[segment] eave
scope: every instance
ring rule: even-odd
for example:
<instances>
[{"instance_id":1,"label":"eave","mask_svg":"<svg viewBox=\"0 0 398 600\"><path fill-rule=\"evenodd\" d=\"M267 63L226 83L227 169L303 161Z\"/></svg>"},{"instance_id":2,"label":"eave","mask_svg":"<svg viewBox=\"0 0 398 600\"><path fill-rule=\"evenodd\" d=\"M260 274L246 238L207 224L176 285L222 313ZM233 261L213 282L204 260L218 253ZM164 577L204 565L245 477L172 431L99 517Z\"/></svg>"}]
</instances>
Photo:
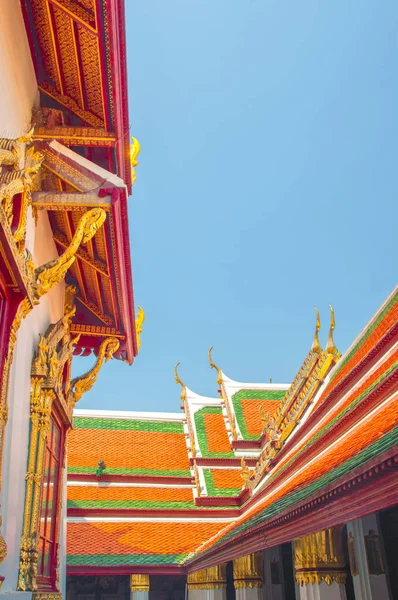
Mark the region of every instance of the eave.
<instances>
[{"instance_id":1,"label":"eave","mask_svg":"<svg viewBox=\"0 0 398 600\"><path fill-rule=\"evenodd\" d=\"M41 97L41 106L61 111L64 124L81 128L87 126L101 129L108 134L109 143L97 145L105 148L101 156L90 144L83 146L83 155L124 179L129 195L132 187L128 107L125 20L124 13L124 0L93 0L92 8L67 0L22 0L21 4L31 53Z\"/></svg>"}]
</instances>

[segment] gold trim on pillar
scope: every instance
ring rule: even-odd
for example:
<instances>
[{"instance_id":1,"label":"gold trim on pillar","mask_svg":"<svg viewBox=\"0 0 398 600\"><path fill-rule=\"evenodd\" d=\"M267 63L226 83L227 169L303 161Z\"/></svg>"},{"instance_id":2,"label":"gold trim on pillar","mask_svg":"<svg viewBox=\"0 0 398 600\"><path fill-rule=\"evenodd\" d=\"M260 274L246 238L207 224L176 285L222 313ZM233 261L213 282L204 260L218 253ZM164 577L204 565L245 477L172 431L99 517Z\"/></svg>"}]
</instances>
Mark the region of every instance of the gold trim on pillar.
<instances>
[{"instance_id":1,"label":"gold trim on pillar","mask_svg":"<svg viewBox=\"0 0 398 600\"><path fill-rule=\"evenodd\" d=\"M32 600L62 600L62 593L60 592L45 593L39 592L34 592L32 595Z\"/></svg>"},{"instance_id":2,"label":"gold trim on pillar","mask_svg":"<svg viewBox=\"0 0 398 600\"><path fill-rule=\"evenodd\" d=\"M294 561L296 576L296 580L299 585L316 584L320 584L323 580L329 585L335 582L341 584L345 584L346 578L345 560L342 548L342 532L343 526L342 525L308 535L294 541Z\"/></svg>"},{"instance_id":3,"label":"gold trim on pillar","mask_svg":"<svg viewBox=\"0 0 398 600\"><path fill-rule=\"evenodd\" d=\"M149 592L150 588L150 578L149 574L132 574L130 577L130 588L131 592Z\"/></svg>"},{"instance_id":4,"label":"gold trim on pillar","mask_svg":"<svg viewBox=\"0 0 398 600\"><path fill-rule=\"evenodd\" d=\"M233 560L233 576L235 589L246 588L261 588L263 585L263 557L262 552L256 552Z\"/></svg>"},{"instance_id":5,"label":"gold trim on pillar","mask_svg":"<svg viewBox=\"0 0 398 600\"><path fill-rule=\"evenodd\" d=\"M188 590L199 589L217 589L226 588L226 563L187 574L187 582Z\"/></svg>"},{"instance_id":6,"label":"gold trim on pillar","mask_svg":"<svg viewBox=\"0 0 398 600\"><path fill-rule=\"evenodd\" d=\"M353 534L349 531L347 541L349 562L351 574L353 576L358 576L359 574L358 563L356 554L355 541Z\"/></svg>"}]
</instances>

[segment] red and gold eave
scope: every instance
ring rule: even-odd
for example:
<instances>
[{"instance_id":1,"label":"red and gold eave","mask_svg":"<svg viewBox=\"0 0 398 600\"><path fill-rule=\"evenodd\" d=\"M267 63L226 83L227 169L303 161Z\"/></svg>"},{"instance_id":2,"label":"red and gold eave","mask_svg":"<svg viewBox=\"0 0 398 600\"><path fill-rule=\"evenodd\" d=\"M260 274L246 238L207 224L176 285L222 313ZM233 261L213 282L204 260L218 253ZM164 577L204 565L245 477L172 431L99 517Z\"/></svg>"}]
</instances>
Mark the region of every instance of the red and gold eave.
<instances>
[{"instance_id":1,"label":"red and gold eave","mask_svg":"<svg viewBox=\"0 0 398 600\"><path fill-rule=\"evenodd\" d=\"M68 0L21 0L22 7L32 58L41 95L41 107L60 110L58 118L53 115L42 122L35 132L35 137L42 139L57 139L64 144L78 151L81 155L122 178L130 195L132 183L128 105L124 0L85 0L79 3Z\"/></svg>"},{"instance_id":2,"label":"red and gold eave","mask_svg":"<svg viewBox=\"0 0 398 600\"><path fill-rule=\"evenodd\" d=\"M107 217L104 224L87 244L81 244L76 254L76 259L69 269L65 281L77 286L76 305L77 309L72 324L72 332L81 336L76 351L78 355L97 351L104 337L118 337L121 346L114 356L131 364L138 351L135 323L135 317L127 210L127 190L122 180L101 169L56 141L36 141L35 146L43 155L41 191L33 194L32 206L35 212L46 211L48 215L58 253L62 254L71 242L82 215L90 209L98 207L106 211Z\"/></svg>"}]
</instances>

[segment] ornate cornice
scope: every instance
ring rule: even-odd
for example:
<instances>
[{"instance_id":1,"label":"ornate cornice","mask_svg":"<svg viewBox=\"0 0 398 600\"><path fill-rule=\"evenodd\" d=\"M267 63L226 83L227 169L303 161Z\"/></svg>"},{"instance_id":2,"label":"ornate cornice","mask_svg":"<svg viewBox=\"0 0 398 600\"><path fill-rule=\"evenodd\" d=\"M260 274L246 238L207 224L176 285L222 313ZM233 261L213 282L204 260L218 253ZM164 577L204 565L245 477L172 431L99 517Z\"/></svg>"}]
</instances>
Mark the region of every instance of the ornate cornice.
<instances>
[{"instance_id":1,"label":"ornate cornice","mask_svg":"<svg viewBox=\"0 0 398 600\"><path fill-rule=\"evenodd\" d=\"M132 574L130 577L130 588L131 592L149 592L150 588L150 578L148 574Z\"/></svg>"},{"instance_id":2,"label":"ornate cornice","mask_svg":"<svg viewBox=\"0 0 398 600\"><path fill-rule=\"evenodd\" d=\"M235 589L248 588L259 588L263 586L263 552L256 552L251 554L238 558L233 561L233 576Z\"/></svg>"},{"instance_id":3,"label":"ornate cornice","mask_svg":"<svg viewBox=\"0 0 398 600\"><path fill-rule=\"evenodd\" d=\"M201 590L210 589L217 589L226 588L226 564L222 564L197 571L188 574L187 579L187 584L188 590L201 589Z\"/></svg>"}]
</instances>

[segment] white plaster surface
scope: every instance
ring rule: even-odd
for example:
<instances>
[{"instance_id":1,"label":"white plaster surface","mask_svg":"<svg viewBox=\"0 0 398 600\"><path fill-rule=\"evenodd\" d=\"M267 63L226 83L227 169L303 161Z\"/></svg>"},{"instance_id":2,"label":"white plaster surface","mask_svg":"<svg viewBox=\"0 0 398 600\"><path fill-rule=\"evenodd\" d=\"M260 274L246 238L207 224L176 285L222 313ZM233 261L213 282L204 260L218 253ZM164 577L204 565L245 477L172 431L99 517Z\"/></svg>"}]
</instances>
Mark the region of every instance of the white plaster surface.
<instances>
[{"instance_id":1,"label":"white plaster surface","mask_svg":"<svg viewBox=\"0 0 398 600\"><path fill-rule=\"evenodd\" d=\"M32 107L38 101L38 90L19 0L1 0L0 31L0 87L1 91L0 98L0 137L16 138L30 130Z\"/></svg>"},{"instance_id":2,"label":"white plaster surface","mask_svg":"<svg viewBox=\"0 0 398 600\"><path fill-rule=\"evenodd\" d=\"M114 418L121 419L135 419L153 421L175 421L182 422L184 418L183 413L154 412L136 411L99 410L90 409L74 409L74 416L79 417L96 417L114 419Z\"/></svg>"},{"instance_id":3,"label":"white plaster surface","mask_svg":"<svg viewBox=\"0 0 398 600\"><path fill-rule=\"evenodd\" d=\"M197 590L199 589L188 590L187 596L188 600L226 600L226 588L222 588L220 589L215 589Z\"/></svg>"},{"instance_id":4,"label":"white plaster surface","mask_svg":"<svg viewBox=\"0 0 398 600\"><path fill-rule=\"evenodd\" d=\"M352 575L355 596L356 600L372 600L372 596L370 584L364 540L364 534L362 524L362 519L357 519L347 523L347 532L350 536L350 532L354 538L354 545L358 568L358 575Z\"/></svg>"},{"instance_id":5,"label":"white plaster surface","mask_svg":"<svg viewBox=\"0 0 398 600\"><path fill-rule=\"evenodd\" d=\"M31 600L32 596L32 592L25 592L7 591L3 591L3 589L0 593L0 599L3 600Z\"/></svg>"},{"instance_id":6,"label":"white plaster surface","mask_svg":"<svg viewBox=\"0 0 398 600\"><path fill-rule=\"evenodd\" d=\"M138 591L134 592L131 592L130 595L130 600L148 600L149 596L149 593L146 591Z\"/></svg>"},{"instance_id":7,"label":"white plaster surface","mask_svg":"<svg viewBox=\"0 0 398 600\"><path fill-rule=\"evenodd\" d=\"M301 586L299 586L300 596L299 595L300 600L346 600L345 586L337 583L332 583L330 586L323 581L321 584L312 584Z\"/></svg>"},{"instance_id":8,"label":"white plaster surface","mask_svg":"<svg viewBox=\"0 0 398 600\"><path fill-rule=\"evenodd\" d=\"M263 600L263 595L264 591L262 587L258 588L252 588L246 587L248 588L240 588L236 590L236 600Z\"/></svg>"},{"instance_id":9,"label":"white plaster surface","mask_svg":"<svg viewBox=\"0 0 398 600\"><path fill-rule=\"evenodd\" d=\"M278 584L272 583L271 574L271 563L276 560L279 564L281 583L283 580L283 570L281 557L280 546L276 546L271 548L267 548L264 552L264 596L266 600L283 600L284 596L283 593L283 587L282 583Z\"/></svg>"},{"instance_id":10,"label":"white plaster surface","mask_svg":"<svg viewBox=\"0 0 398 600\"><path fill-rule=\"evenodd\" d=\"M368 574L370 584L372 600L389 600L390 596L387 583L386 574L375 575L373 574ZM368 534L370 530L374 530L379 536L381 535L378 526L377 520L375 514L371 514L361 518L363 532L364 536ZM364 537L363 539L363 543L365 546ZM367 567L367 558L366 560L366 569ZM366 549L365 551L365 559L366 557Z\"/></svg>"}]
</instances>

